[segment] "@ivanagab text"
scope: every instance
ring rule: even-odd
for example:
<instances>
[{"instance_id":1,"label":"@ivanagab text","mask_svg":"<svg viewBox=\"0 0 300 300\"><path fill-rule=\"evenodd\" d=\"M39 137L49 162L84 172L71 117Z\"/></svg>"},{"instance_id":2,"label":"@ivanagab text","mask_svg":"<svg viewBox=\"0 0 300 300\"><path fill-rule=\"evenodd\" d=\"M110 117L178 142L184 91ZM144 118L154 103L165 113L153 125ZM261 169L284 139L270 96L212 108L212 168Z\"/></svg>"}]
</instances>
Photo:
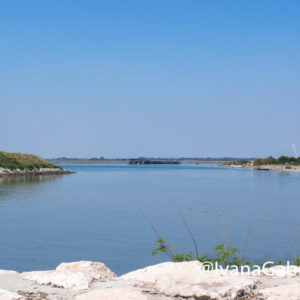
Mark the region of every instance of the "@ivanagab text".
<instances>
[{"instance_id":1,"label":"@ivanagab text","mask_svg":"<svg viewBox=\"0 0 300 300\"><path fill-rule=\"evenodd\" d=\"M286 265L277 265L272 261L268 261L261 265L254 265L250 266L246 265L233 265L235 264L225 266L221 265L217 262L204 261L201 265L201 270L203 273L213 271L221 275L242 276L240 275L255 276L259 276L282 277L292 277L300 275L300 266L296 266L291 264L287 261Z\"/></svg>"}]
</instances>

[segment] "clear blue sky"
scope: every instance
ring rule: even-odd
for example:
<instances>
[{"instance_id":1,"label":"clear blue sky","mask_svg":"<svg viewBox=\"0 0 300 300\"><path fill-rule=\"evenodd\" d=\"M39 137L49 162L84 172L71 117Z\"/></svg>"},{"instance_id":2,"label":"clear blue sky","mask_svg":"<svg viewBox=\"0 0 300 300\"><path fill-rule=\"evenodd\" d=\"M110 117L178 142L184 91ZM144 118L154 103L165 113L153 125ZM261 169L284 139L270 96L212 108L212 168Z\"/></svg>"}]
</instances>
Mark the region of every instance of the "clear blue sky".
<instances>
[{"instance_id":1,"label":"clear blue sky","mask_svg":"<svg viewBox=\"0 0 300 300\"><path fill-rule=\"evenodd\" d=\"M239 156L294 155L290 144L295 143L300 148L300 1L204 1L198 0L134 1L48 0L26 1L0 0L0 99L1 103L0 132L0 150L35 153L44 157L68 156L85 157L95 156L116 157L155 156Z\"/></svg>"}]
</instances>

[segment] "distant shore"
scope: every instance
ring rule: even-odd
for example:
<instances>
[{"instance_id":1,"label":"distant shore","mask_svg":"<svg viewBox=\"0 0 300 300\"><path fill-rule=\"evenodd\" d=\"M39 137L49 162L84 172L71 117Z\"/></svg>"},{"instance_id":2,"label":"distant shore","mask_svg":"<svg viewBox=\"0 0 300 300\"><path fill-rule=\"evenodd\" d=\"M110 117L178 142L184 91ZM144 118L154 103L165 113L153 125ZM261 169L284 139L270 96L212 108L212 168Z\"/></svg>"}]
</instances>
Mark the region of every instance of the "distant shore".
<instances>
[{"instance_id":1,"label":"distant shore","mask_svg":"<svg viewBox=\"0 0 300 300\"><path fill-rule=\"evenodd\" d=\"M47 159L47 161L52 163L59 164L67 165L68 164L128 164L133 160L139 160L137 159L74 159L68 158L70 159ZM160 161L164 162L171 161L178 161L183 164L197 164L214 163L219 164L224 163L229 161L231 160L222 160L214 159L210 160L200 159L168 159L153 159L147 159L147 160L156 161Z\"/></svg>"}]
</instances>

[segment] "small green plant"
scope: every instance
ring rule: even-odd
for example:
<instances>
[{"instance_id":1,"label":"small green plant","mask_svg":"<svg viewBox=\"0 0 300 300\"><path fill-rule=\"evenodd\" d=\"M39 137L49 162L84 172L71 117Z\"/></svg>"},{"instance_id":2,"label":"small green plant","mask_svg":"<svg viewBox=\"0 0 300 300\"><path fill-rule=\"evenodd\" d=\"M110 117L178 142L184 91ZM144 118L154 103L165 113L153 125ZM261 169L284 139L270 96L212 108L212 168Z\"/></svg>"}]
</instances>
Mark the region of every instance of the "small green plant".
<instances>
[{"instance_id":1,"label":"small green plant","mask_svg":"<svg viewBox=\"0 0 300 300\"><path fill-rule=\"evenodd\" d=\"M191 252L189 253L182 253L174 254L171 258L172 261L174 262L191 261L195 260L196 259L194 254Z\"/></svg>"},{"instance_id":2,"label":"small green plant","mask_svg":"<svg viewBox=\"0 0 300 300\"><path fill-rule=\"evenodd\" d=\"M172 250L173 246L171 245L166 244L166 240L164 238L160 238L155 241L155 245L159 246L152 251L152 255L155 255L159 253L165 253L169 255L171 258L174 254L173 255Z\"/></svg>"},{"instance_id":3,"label":"small green plant","mask_svg":"<svg viewBox=\"0 0 300 300\"><path fill-rule=\"evenodd\" d=\"M214 248L216 255L213 257L209 257L203 254L197 257L193 252L185 253L174 253L174 249L173 245L167 244L165 238L161 238L155 241L155 245L159 246L152 251L152 255L155 255L159 253L164 253L170 256L171 261L175 262L192 261L197 260L201 262L209 261L216 262L220 265L224 266L229 265L235 265L240 266L242 263L242 258L236 255L240 252L240 249L229 246L222 244L216 245ZM247 264L251 265L248 262Z\"/></svg>"},{"instance_id":4,"label":"small green plant","mask_svg":"<svg viewBox=\"0 0 300 300\"><path fill-rule=\"evenodd\" d=\"M300 256L294 258L294 262L293 262L295 266L300 266Z\"/></svg>"},{"instance_id":5,"label":"small green plant","mask_svg":"<svg viewBox=\"0 0 300 300\"><path fill-rule=\"evenodd\" d=\"M224 266L229 265L241 265L242 261L241 257L237 256L236 254L240 252L240 250L239 248L235 248L229 245L220 244L215 246L216 256L216 260L219 264Z\"/></svg>"}]
</instances>

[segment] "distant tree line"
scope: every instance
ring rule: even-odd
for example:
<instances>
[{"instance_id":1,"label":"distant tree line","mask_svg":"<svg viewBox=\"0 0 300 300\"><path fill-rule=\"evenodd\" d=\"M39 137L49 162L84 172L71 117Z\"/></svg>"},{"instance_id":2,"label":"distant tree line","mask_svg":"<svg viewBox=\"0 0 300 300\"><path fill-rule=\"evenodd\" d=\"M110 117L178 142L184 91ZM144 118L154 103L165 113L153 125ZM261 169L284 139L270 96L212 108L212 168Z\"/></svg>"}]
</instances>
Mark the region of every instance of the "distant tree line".
<instances>
[{"instance_id":1,"label":"distant tree line","mask_svg":"<svg viewBox=\"0 0 300 300\"><path fill-rule=\"evenodd\" d=\"M295 157L281 156L277 159L276 159L271 156L268 157L264 159L262 159L258 158L254 160L253 165L256 166L263 165L280 164L280 165L283 164L300 165L300 157L297 158Z\"/></svg>"}]
</instances>

